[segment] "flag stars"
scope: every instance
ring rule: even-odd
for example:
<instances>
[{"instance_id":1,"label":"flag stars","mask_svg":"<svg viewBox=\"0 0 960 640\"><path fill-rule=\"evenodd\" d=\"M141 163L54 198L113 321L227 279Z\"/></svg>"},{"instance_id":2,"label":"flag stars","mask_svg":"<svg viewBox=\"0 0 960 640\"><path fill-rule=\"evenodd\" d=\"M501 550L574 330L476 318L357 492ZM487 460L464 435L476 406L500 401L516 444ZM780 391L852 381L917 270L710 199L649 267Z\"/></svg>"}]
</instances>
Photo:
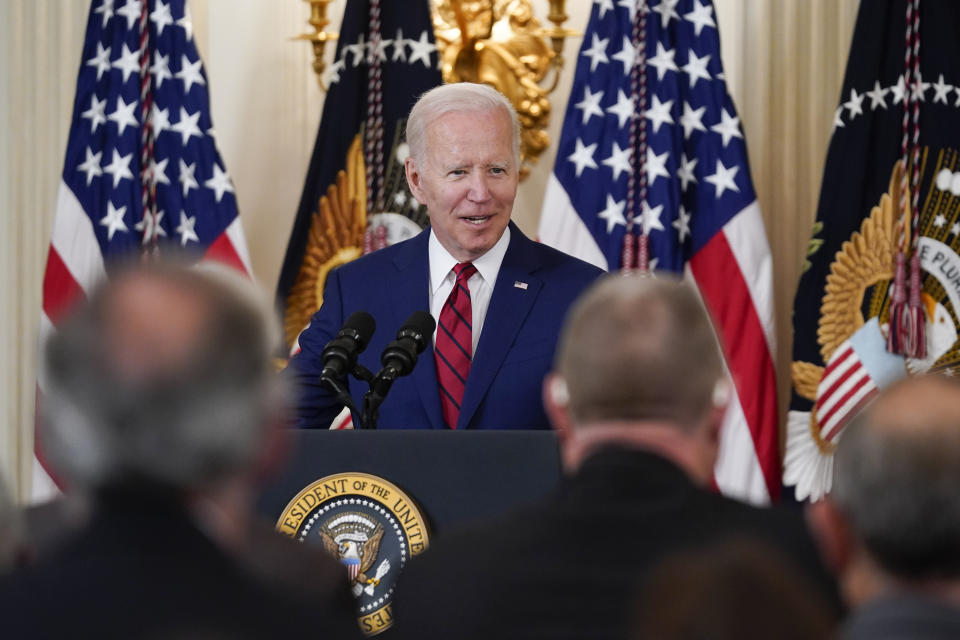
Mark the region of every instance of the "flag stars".
<instances>
[{"instance_id":1,"label":"flag stars","mask_svg":"<svg viewBox=\"0 0 960 640\"><path fill-rule=\"evenodd\" d=\"M845 108L841 105L837 107L832 125L833 129L842 128L846 126L842 119L843 109Z\"/></svg>"},{"instance_id":2,"label":"flag stars","mask_svg":"<svg viewBox=\"0 0 960 640\"><path fill-rule=\"evenodd\" d=\"M676 52L674 49L666 50L659 40L657 43L657 54L653 57L646 61L648 65L656 68L658 80L662 80L667 71L671 71L678 72L678 68L674 60Z\"/></svg>"},{"instance_id":3,"label":"flag stars","mask_svg":"<svg viewBox=\"0 0 960 640\"><path fill-rule=\"evenodd\" d=\"M566 158L575 164L575 171L576 177L580 177L585 167L596 169L598 168L593 156L597 146L597 143L585 146L580 138L577 138L575 142L575 152Z\"/></svg>"},{"instance_id":4,"label":"flag stars","mask_svg":"<svg viewBox=\"0 0 960 640\"><path fill-rule=\"evenodd\" d=\"M938 214L934 219L933 226L939 229L946 225L946 218L943 214Z\"/></svg>"},{"instance_id":5,"label":"flag stars","mask_svg":"<svg viewBox=\"0 0 960 640\"><path fill-rule=\"evenodd\" d=\"M112 159L111 163L103 167L103 172L113 175L113 188L117 187L121 179L133 179L133 175L129 166L133 156L131 153L121 157L115 148L112 152Z\"/></svg>"},{"instance_id":6,"label":"flag stars","mask_svg":"<svg viewBox=\"0 0 960 640\"><path fill-rule=\"evenodd\" d=\"M169 4L165 4L162 0L157 0L156 9L150 14L150 18L156 26L158 36L162 34L165 27L174 23Z\"/></svg>"},{"instance_id":7,"label":"flag stars","mask_svg":"<svg viewBox=\"0 0 960 640\"><path fill-rule=\"evenodd\" d=\"M692 109L689 103L684 102L683 113L680 119L680 123L684 131L684 138L688 140L693 131L699 131L706 132L707 130L702 121L706 107L701 107L698 109Z\"/></svg>"},{"instance_id":8,"label":"flag stars","mask_svg":"<svg viewBox=\"0 0 960 640\"><path fill-rule=\"evenodd\" d=\"M670 112L674 101L670 100L663 102L655 95L652 96L653 105L645 112L645 118L651 121L653 132L657 133L661 125L665 123L670 124L675 124Z\"/></svg>"},{"instance_id":9,"label":"flag stars","mask_svg":"<svg viewBox=\"0 0 960 640\"><path fill-rule=\"evenodd\" d=\"M903 102L906 89L904 77L902 74L898 78L897 83L890 88L893 94L893 104L898 104Z\"/></svg>"},{"instance_id":10,"label":"flag stars","mask_svg":"<svg viewBox=\"0 0 960 640\"><path fill-rule=\"evenodd\" d=\"M686 239L690 234L690 229L689 225L691 217L691 214L686 211L683 205L679 206L678 216L672 223L673 228L677 230L678 234L678 240L680 244L684 243Z\"/></svg>"},{"instance_id":11,"label":"flag stars","mask_svg":"<svg viewBox=\"0 0 960 640\"><path fill-rule=\"evenodd\" d=\"M922 75L918 72L916 78L914 78L911 88L911 99L916 101L925 102L925 91L927 91L931 85L931 83L922 81Z\"/></svg>"},{"instance_id":12,"label":"flag stars","mask_svg":"<svg viewBox=\"0 0 960 640\"><path fill-rule=\"evenodd\" d=\"M739 118L728 113L726 109L721 110L721 122L711 127L711 131L721 134L723 147L727 146L731 139L736 138L743 138L739 126Z\"/></svg>"},{"instance_id":13,"label":"flag stars","mask_svg":"<svg viewBox=\"0 0 960 640\"><path fill-rule=\"evenodd\" d=\"M694 174L694 171L698 161L696 157L689 160L687 159L685 154L681 154L680 168L678 168L677 175L681 182L682 191L686 191L689 183L693 182L694 183L698 182Z\"/></svg>"},{"instance_id":14,"label":"flag stars","mask_svg":"<svg viewBox=\"0 0 960 640\"><path fill-rule=\"evenodd\" d=\"M602 63L608 63L609 59L606 53L606 49L610 39L600 39L596 33L592 33L591 47L580 54L590 58L590 69L591 73L595 71L598 65Z\"/></svg>"},{"instance_id":15,"label":"flag stars","mask_svg":"<svg viewBox=\"0 0 960 640\"><path fill-rule=\"evenodd\" d=\"M105 28L107 24L114 14L114 7L113 9L114 0L102 0L101 4L94 10L94 13L102 15L102 21L101 28Z\"/></svg>"},{"instance_id":16,"label":"flag stars","mask_svg":"<svg viewBox=\"0 0 960 640\"><path fill-rule=\"evenodd\" d=\"M584 88L584 95L583 100L575 105L575 107L582 110L582 124L587 124L592 115L603 117L603 111L599 106L605 92L599 91L593 94L588 86Z\"/></svg>"},{"instance_id":17,"label":"flag stars","mask_svg":"<svg viewBox=\"0 0 960 640\"><path fill-rule=\"evenodd\" d=\"M645 200L642 205L642 211L641 218L644 234L649 235L651 230L665 231L660 219L664 205L658 205L651 208Z\"/></svg>"},{"instance_id":18,"label":"flag stars","mask_svg":"<svg viewBox=\"0 0 960 640\"><path fill-rule=\"evenodd\" d=\"M101 176L103 172L100 164L102 152L93 153L89 146L85 151L85 161L78 166L76 170L86 173L86 183L88 187L91 183L93 178Z\"/></svg>"},{"instance_id":19,"label":"flag stars","mask_svg":"<svg viewBox=\"0 0 960 640\"><path fill-rule=\"evenodd\" d=\"M163 131L171 129L169 118L169 109L160 109L155 101L151 107L150 122L155 137L159 136Z\"/></svg>"},{"instance_id":20,"label":"flag stars","mask_svg":"<svg viewBox=\"0 0 960 640\"><path fill-rule=\"evenodd\" d=\"M195 216L188 217L181 210L180 217L180 222L174 231L179 234L180 234L181 246L186 246L187 242L191 241L195 242L199 242L199 238L195 230L196 218Z\"/></svg>"},{"instance_id":21,"label":"flag stars","mask_svg":"<svg viewBox=\"0 0 960 640\"><path fill-rule=\"evenodd\" d=\"M705 181L714 185L716 192L716 198L720 198L725 190L729 190L739 192L739 188L736 185L734 180L739 169L738 165L728 168L723 165L722 161L718 159L715 173L709 176L705 177Z\"/></svg>"},{"instance_id":22,"label":"flag stars","mask_svg":"<svg viewBox=\"0 0 960 640\"><path fill-rule=\"evenodd\" d=\"M629 174L631 170L630 160L632 151L629 147L625 149L621 149L617 142L613 142L610 156L602 161L603 165L610 167L613 173L613 180L615 181L619 179L620 174L625 172Z\"/></svg>"},{"instance_id":23,"label":"flag stars","mask_svg":"<svg viewBox=\"0 0 960 640\"><path fill-rule=\"evenodd\" d=\"M220 168L218 164L214 163L213 168L214 173L213 177L204 182L204 186L214 190L216 202L220 202L225 192L234 193L234 189L226 172Z\"/></svg>"},{"instance_id":24,"label":"flag stars","mask_svg":"<svg viewBox=\"0 0 960 640\"><path fill-rule=\"evenodd\" d=\"M870 105L871 111L875 111L878 106L883 109L887 107L884 97L889 90L887 89L881 88L879 81L875 81L873 89L864 94L869 97L871 102Z\"/></svg>"},{"instance_id":25,"label":"flag stars","mask_svg":"<svg viewBox=\"0 0 960 640\"><path fill-rule=\"evenodd\" d=\"M158 162L156 159L152 159L150 163L150 174L151 182L155 188L158 184L164 184L169 185L170 181L166 174L166 167L169 161L169 157Z\"/></svg>"},{"instance_id":26,"label":"flag stars","mask_svg":"<svg viewBox=\"0 0 960 640\"><path fill-rule=\"evenodd\" d=\"M436 50L436 44L429 42L429 37L426 30L421 32L419 40L407 39L405 43L411 47L411 53L407 63L413 64L419 60L425 67L430 68L430 54Z\"/></svg>"},{"instance_id":27,"label":"flag stars","mask_svg":"<svg viewBox=\"0 0 960 640\"><path fill-rule=\"evenodd\" d=\"M346 65L345 61L342 58L329 65L325 68L323 78L324 82L329 88L340 81L340 72L343 71Z\"/></svg>"},{"instance_id":28,"label":"flag stars","mask_svg":"<svg viewBox=\"0 0 960 640\"><path fill-rule=\"evenodd\" d=\"M708 26L713 28L717 27L712 15L712 7L708 4L701 4L699 0L695 0L694 5L694 10L682 16L688 21L693 23L696 37L700 35L703 28Z\"/></svg>"},{"instance_id":29,"label":"flag stars","mask_svg":"<svg viewBox=\"0 0 960 640\"><path fill-rule=\"evenodd\" d=\"M608 193L606 199L606 208L597 214L598 218L606 221L607 229L607 233L610 234L616 225L625 225L626 221L624 216L625 200L617 201Z\"/></svg>"},{"instance_id":30,"label":"flag stars","mask_svg":"<svg viewBox=\"0 0 960 640\"><path fill-rule=\"evenodd\" d=\"M155 86L158 88L162 87L164 80L167 79L174 78L169 67L169 56L164 56L155 51L154 54L154 63L149 69L150 73L152 73L155 81Z\"/></svg>"},{"instance_id":31,"label":"flag stars","mask_svg":"<svg viewBox=\"0 0 960 640\"><path fill-rule=\"evenodd\" d=\"M180 107L180 118L178 122L170 127L171 130L181 134L182 140L182 145L186 146L191 136L202 137L202 133L197 124L201 114L199 110L193 114L189 114L184 107Z\"/></svg>"},{"instance_id":32,"label":"flag stars","mask_svg":"<svg viewBox=\"0 0 960 640\"><path fill-rule=\"evenodd\" d=\"M393 41L394 43L394 50L392 58L392 62L406 62L406 57L405 44L407 41L403 36L402 29L398 28L396 35Z\"/></svg>"},{"instance_id":33,"label":"flag stars","mask_svg":"<svg viewBox=\"0 0 960 640\"><path fill-rule=\"evenodd\" d=\"M614 10L614 6L612 0L596 0L596 4L598 4L599 18L602 19L608 11Z\"/></svg>"},{"instance_id":34,"label":"flag stars","mask_svg":"<svg viewBox=\"0 0 960 640\"><path fill-rule=\"evenodd\" d=\"M113 236L117 231L128 232L128 229L123 219L126 211L126 206L122 206L117 210L109 199L107 203L108 210L106 215L99 221L101 226L107 227L108 241L112 240Z\"/></svg>"},{"instance_id":35,"label":"flag stars","mask_svg":"<svg viewBox=\"0 0 960 640\"><path fill-rule=\"evenodd\" d=\"M116 109L107 116L108 120L115 122L118 127L119 134L122 135L127 126L136 126L138 123L133 113L137 106L137 101L135 100L128 104L124 102L123 97L118 97L117 102Z\"/></svg>"},{"instance_id":36,"label":"flag stars","mask_svg":"<svg viewBox=\"0 0 960 640\"><path fill-rule=\"evenodd\" d=\"M629 73L638 60L638 53L636 48L627 36L623 36L622 43L622 47L620 51L613 55L613 59L622 63L625 74Z\"/></svg>"},{"instance_id":37,"label":"flag stars","mask_svg":"<svg viewBox=\"0 0 960 640\"><path fill-rule=\"evenodd\" d=\"M195 177L195 172L196 164L187 164L181 159L179 159L179 175L178 180L182 186L182 193L184 198L187 198L190 188L198 189L199 185Z\"/></svg>"},{"instance_id":38,"label":"flag stars","mask_svg":"<svg viewBox=\"0 0 960 640\"><path fill-rule=\"evenodd\" d=\"M666 169L666 163L669 156L669 151L666 151L659 155L653 152L652 148L648 146L646 152L646 168L648 185L652 186L658 177L669 178L669 174Z\"/></svg>"},{"instance_id":39,"label":"flag stars","mask_svg":"<svg viewBox=\"0 0 960 640\"><path fill-rule=\"evenodd\" d=\"M950 228L949 233L955 236L960 236L960 222L955 222Z\"/></svg>"},{"instance_id":40,"label":"flag stars","mask_svg":"<svg viewBox=\"0 0 960 640\"><path fill-rule=\"evenodd\" d=\"M91 104L90 108L82 113L81 117L91 120L91 133L94 133L99 125L106 123L105 109L106 105L106 99L98 100L95 94L91 98Z\"/></svg>"},{"instance_id":41,"label":"flag stars","mask_svg":"<svg viewBox=\"0 0 960 640\"><path fill-rule=\"evenodd\" d=\"M164 211L158 211L155 216L149 212L134 226L135 230L142 233L142 244L145 245L150 242L154 241L161 236L166 237L167 235L161 224L164 215Z\"/></svg>"},{"instance_id":42,"label":"flag stars","mask_svg":"<svg viewBox=\"0 0 960 640\"><path fill-rule=\"evenodd\" d=\"M633 98L626 95L622 89L618 89L618 95L616 104L607 108L607 113L612 113L618 117L618 126L622 129L634 114L635 107Z\"/></svg>"},{"instance_id":43,"label":"flag stars","mask_svg":"<svg viewBox=\"0 0 960 640\"><path fill-rule=\"evenodd\" d=\"M185 6L185 11L182 17L175 22L176 26L183 28L185 33L185 37L188 42L193 39L193 27L191 15L188 7Z\"/></svg>"},{"instance_id":44,"label":"flag stars","mask_svg":"<svg viewBox=\"0 0 960 640\"><path fill-rule=\"evenodd\" d=\"M140 66L139 60L140 54L139 49L130 50L126 44L123 44L121 55L112 63L112 67L122 71L123 82L126 83L132 73L138 73Z\"/></svg>"},{"instance_id":45,"label":"flag stars","mask_svg":"<svg viewBox=\"0 0 960 640\"><path fill-rule=\"evenodd\" d=\"M346 53L344 57L348 54L353 55L353 67L355 68L365 61L365 54L366 44L364 34L361 33L357 42L349 45L345 46Z\"/></svg>"},{"instance_id":46,"label":"flag stars","mask_svg":"<svg viewBox=\"0 0 960 640\"><path fill-rule=\"evenodd\" d=\"M642 4L642 9L646 14L649 10L646 6L646 0L619 0L617 6L626 8L629 13L629 22L632 24L635 20L636 12L638 4Z\"/></svg>"},{"instance_id":47,"label":"flag stars","mask_svg":"<svg viewBox=\"0 0 960 640\"><path fill-rule=\"evenodd\" d=\"M945 83L943 74L939 74L938 82L932 85L934 89L935 93L933 100L934 103L941 102L944 104L948 104L948 98L949 92L954 88L950 85Z\"/></svg>"},{"instance_id":48,"label":"flag stars","mask_svg":"<svg viewBox=\"0 0 960 640\"><path fill-rule=\"evenodd\" d=\"M850 94L850 99L843 104L849 110L849 117L851 120L858 115L863 115L862 104L866 94L859 94L851 87Z\"/></svg>"},{"instance_id":49,"label":"flag stars","mask_svg":"<svg viewBox=\"0 0 960 640\"><path fill-rule=\"evenodd\" d=\"M706 69L711 57L709 53L702 58L697 56L695 52L691 49L689 53L688 63L681 68L688 74L691 89L695 87L697 81L701 78L708 81L712 78Z\"/></svg>"},{"instance_id":50,"label":"flag stars","mask_svg":"<svg viewBox=\"0 0 960 640\"><path fill-rule=\"evenodd\" d=\"M128 0L126 4L115 12L127 19L127 29L130 30L139 19L141 14L141 4L140 0Z\"/></svg>"},{"instance_id":51,"label":"flag stars","mask_svg":"<svg viewBox=\"0 0 960 640\"><path fill-rule=\"evenodd\" d=\"M100 80L104 72L108 72L111 66L110 61L111 47L104 48L101 43L97 42L97 53L90 59L86 61L86 65L96 67L97 73L97 80Z\"/></svg>"},{"instance_id":52,"label":"flag stars","mask_svg":"<svg viewBox=\"0 0 960 640\"><path fill-rule=\"evenodd\" d=\"M194 84L205 85L205 81L202 76L201 67L201 60L198 58L195 62L191 64L187 56L182 54L181 59L181 69L173 76L179 79L184 83L184 93L187 95Z\"/></svg>"},{"instance_id":53,"label":"flag stars","mask_svg":"<svg viewBox=\"0 0 960 640\"><path fill-rule=\"evenodd\" d=\"M660 14L661 20L661 27L666 28L671 18L680 20L680 17L676 10L676 7L680 0L661 0L660 4L653 8L652 10Z\"/></svg>"}]
</instances>

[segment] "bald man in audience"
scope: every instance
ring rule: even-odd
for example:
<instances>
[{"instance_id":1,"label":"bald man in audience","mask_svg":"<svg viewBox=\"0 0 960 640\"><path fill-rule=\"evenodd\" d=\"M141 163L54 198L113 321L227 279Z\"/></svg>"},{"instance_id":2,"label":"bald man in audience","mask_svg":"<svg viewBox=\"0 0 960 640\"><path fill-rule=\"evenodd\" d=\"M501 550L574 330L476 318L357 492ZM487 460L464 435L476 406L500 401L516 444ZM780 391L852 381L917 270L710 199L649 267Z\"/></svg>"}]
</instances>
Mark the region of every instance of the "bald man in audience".
<instances>
[{"instance_id":1,"label":"bald man in audience","mask_svg":"<svg viewBox=\"0 0 960 640\"><path fill-rule=\"evenodd\" d=\"M752 507L718 495L711 487L720 426L728 398L728 385L712 327L695 291L671 278L612 275L599 280L573 307L562 332L554 369L544 384L545 407L557 432L567 479L546 501L477 527L439 537L431 548L410 562L397 587L395 606L397 634L405 638L629 638L637 592L648 569L667 554L739 534L762 540L830 588L799 514Z\"/></svg>"},{"instance_id":2,"label":"bald man in audience","mask_svg":"<svg viewBox=\"0 0 960 640\"><path fill-rule=\"evenodd\" d=\"M811 508L812 521L840 579L843 594L853 612L839 636L850 640L907 638L916 639L960 638L960 382L936 375L905 379L887 389L844 432L835 453L833 487L828 497Z\"/></svg>"}]
</instances>

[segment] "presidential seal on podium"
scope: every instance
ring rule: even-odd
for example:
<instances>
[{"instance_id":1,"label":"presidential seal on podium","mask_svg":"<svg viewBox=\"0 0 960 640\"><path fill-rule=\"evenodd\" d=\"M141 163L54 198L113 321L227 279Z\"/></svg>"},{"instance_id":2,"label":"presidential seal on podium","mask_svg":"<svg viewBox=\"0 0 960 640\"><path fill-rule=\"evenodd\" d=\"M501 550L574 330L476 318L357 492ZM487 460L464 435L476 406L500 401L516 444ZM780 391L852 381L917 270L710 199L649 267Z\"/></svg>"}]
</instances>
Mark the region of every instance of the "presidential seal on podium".
<instances>
[{"instance_id":1,"label":"presidential seal on podium","mask_svg":"<svg viewBox=\"0 0 960 640\"><path fill-rule=\"evenodd\" d=\"M410 557L417 555L427 547L429 539L426 521L413 500L397 487L383 478L363 473L340 473L319 479L304 488L289 502L277 521L276 530L300 542L321 545L345 565L353 594L357 600L358 623L366 635L378 634L392 625L392 599L397 578Z\"/></svg>"}]
</instances>

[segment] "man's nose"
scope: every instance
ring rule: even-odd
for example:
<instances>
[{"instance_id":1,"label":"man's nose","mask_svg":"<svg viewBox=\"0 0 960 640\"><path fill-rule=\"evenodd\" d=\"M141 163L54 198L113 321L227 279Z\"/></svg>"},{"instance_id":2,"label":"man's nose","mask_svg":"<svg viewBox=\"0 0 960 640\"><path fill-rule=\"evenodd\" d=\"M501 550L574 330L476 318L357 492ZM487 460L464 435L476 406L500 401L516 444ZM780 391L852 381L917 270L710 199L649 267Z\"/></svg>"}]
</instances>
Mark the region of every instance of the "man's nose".
<instances>
[{"instance_id":1,"label":"man's nose","mask_svg":"<svg viewBox=\"0 0 960 640\"><path fill-rule=\"evenodd\" d=\"M490 199L491 195L488 182L490 178L483 172L478 172L470 177L470 188L468 194L468 199L474 202L484 202Z\"/></svg>"}]
</instances>

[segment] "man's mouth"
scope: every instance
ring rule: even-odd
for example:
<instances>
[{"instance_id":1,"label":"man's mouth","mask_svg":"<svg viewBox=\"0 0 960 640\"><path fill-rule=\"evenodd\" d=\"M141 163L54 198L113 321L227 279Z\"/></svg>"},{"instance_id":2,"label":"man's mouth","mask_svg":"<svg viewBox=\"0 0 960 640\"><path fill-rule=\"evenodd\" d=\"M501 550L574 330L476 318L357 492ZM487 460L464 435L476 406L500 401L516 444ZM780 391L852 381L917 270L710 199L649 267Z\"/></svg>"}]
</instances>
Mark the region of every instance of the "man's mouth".
<instances>
[{"instance_id":1,"label":"man's mouth","mask_svg":"<svg viewBox=\"0 0 960 640\"><path fill-rule=\"evenodd\" d=\"M493 216L488 215L486 216L481 216L465 217L461 219L464 220L472 224L477 225L481 225Z\"/></svg>"}]
</instances>

